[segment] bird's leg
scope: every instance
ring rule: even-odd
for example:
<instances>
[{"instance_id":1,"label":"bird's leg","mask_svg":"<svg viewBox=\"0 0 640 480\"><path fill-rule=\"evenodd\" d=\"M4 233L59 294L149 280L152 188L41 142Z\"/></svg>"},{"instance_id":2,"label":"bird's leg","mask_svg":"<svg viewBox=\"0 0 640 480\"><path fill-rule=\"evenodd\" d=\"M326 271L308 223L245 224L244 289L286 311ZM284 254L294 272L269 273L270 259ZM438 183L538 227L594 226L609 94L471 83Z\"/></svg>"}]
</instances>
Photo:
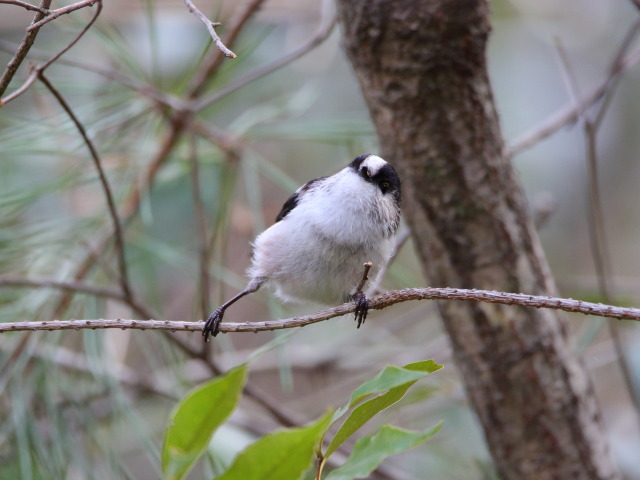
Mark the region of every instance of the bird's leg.
<instances>
[{"instance_id":1,"label":"bird's leg","mask_svg":"<svg viewBox=\"0 0 640 480\"><path fill-rule=\"evenodd\" d=\"M209 316L204 325L202 332L205 342L209 342L209 335L215 337L219 332L219 326L223 318L225 312L227 308L243 297L258 290L260 286L264 281L266 279L252 279L248 286L241 292L218 308Z\"/></svg>"},{"instance_id":2,"label":"bird's leg","mask_svg":"<svg viewBox=\"0 0 640 480\"><path fill-rule=\"evenodd\" d=\"M358 291L353 295L355 302L356 306L355 313L355 319L357 322L357 328L360 328L361 324L365 322L368 312L369 307L369 303L367 298L363 291Z\"/></svg>"},{"instance_id":3,"label":"bird's leg","mask_svg":"<svg viewBox=\"0 0 640 480\"><path fill-rule=\"evenodd\" d=\"M372 266L372 262L369 261L364 264L364 271L362 279L358 285L353 296L356 305L355 312L355 319L357 322L357 328L359 328L366 320L369 308L369 302L363 290L364 286L368 280L368 275L369 271Z\"/></svg>"}]
</instances>

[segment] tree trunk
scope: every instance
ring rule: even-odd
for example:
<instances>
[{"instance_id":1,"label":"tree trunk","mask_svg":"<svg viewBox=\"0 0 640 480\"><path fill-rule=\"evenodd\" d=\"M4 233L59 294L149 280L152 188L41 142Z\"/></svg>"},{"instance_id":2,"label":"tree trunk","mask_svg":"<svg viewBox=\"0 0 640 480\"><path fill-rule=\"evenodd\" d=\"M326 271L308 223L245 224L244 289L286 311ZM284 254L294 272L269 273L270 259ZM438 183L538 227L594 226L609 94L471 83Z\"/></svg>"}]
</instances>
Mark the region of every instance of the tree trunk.
<instances>
[{"instance_id":1,"label":"tree trunk","mask_svg":"<svg viewBox=\"0 0 640 480\"><path fill-rule=\"evenodd\" d=\"M412 229L425 274L432 286L490 289L535 294L555 294L555 288L528 213L523 193L505 153L486 68L485 49L490 28L487 0L337 0L345 47L359 80L380 140L382 156L396 166L403 183L403 212ZM600 425L599 412L591 384L582 365L568 348L565 319L558 311L465 302L440 302L439 306L470 399L478 415L499 474L506 480L542 479L618 479Z\"/></svg>"}]
</instances>

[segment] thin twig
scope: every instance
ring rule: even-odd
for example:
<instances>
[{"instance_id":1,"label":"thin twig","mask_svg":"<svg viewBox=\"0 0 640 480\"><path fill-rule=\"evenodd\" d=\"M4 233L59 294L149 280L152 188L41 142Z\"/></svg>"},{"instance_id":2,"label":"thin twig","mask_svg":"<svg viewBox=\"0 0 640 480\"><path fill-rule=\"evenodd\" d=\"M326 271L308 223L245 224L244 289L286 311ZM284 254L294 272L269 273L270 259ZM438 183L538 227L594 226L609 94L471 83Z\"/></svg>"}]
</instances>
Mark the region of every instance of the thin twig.
<instances>
[{"instance_id":1,"label":"thin twig","mask_svg":"<svg viewBox=\"0 0 640 480\"><path fill-rule=\"evenodd\" d=\"M56 61L69 50L82 38L95 22L99 16L101 12L103 7L102 0L97 0L97 6L95 10L93 15L89 21L73 39L68 44L52 57L44 64L40 67L40 71L43 71Z\"/></svg>"},{"instance_id":2,"label":"thin twig","mask_svg":"<svg viewBox=\"0 0 640 480\"><path fill-rule=\"evenodd\" d=\"M80 39L89 29L97 19L102 10L102 0L97 0L98 5L91 19L75 37L63 48L46 62L44 64L34 67L24 84L5 98L0 98L0 107L1 107L18 97L28 90L30 87L49 66L57 60L77 43ZM30 34L34 34L38 31L37 29L27 34ZM0 97L4 90L0 88ZM26 55L27 51L23 54Z\"/></svg>"},{"instance_id":3,"label":"thin twig","mask_svg":"<svg viewBox=\"0 0 640 480\"><path fill-rule=\"evenodd\" d=\"M10 4L19 6L24 8L28 10L35 11L39 12L45 15L49 13L49 10L46 8L44 8L30 4L30 3L19 0L0 0L0 4Z\"/></svg>"},{"instance_id":4,"label":"thin twig","mask_svg":"<svg viewBox=\"0 0 640 480\"><path fill-rule=\"evenodd\" d=\"M73 122L80 134L89 150L99 177L106 200L109 212L113 223L116 249L116 255L118 259L120 274L120 285L125 298L133 303L133 296L128 277L125 250L124 238L120 220L110 186L103 168L101 160L97 152L84 127L62 95L50 82L41 70L39 77L42 82L52 94Z\"/></svg>"},{"instance_id":5,"label":"thin twig","mask_svg":"<svg viewBox=\"0 0 640 480\"><path fill-rule=\"evenodd\" d=\"M212 22L195 6L191 0L184 0L185 4L191 13L195 15L204 23L208 30L212 38L213 42L219 50L223 52L225 56L232 58L237 58L237 55L225 46L215 31L215 27L222 25L216 22Z\"/></svg>"},{"instance_id":6,"label":"thin twig","mask_svg":"<svg viewBox=\"0 0 640 480\"><path fill-rule=\"evenodd\" d=\"M620 76L613 76L613 73L620 69L627 53L634 41L640 31L640 20L637 20L630 28L622 42L615 57L614 58L609 69L609 74L612 79L606 93L603 101L598 112L594 115L593 124L597 127L601 122L608 108L608 104L618 83Z\"/></svg>"},{"instance_id":7,"label":"thin twig","mask_svg":"<svg viewBox=\"0 0 640 480\"><path fill-rule=\"evenodd\" d=\"M102 0L84 0L76 3L59 8L55 10L49 11L48 15L44 18L37 22L29 26L27 29L28 32L34 29L39 28L53 20L61 16L86 7L90 7Z\"/></svg>"},{"instance_id":8,"label":"thin twig","mask_svg":"<svg viewBox=\"0 0 640 480\"><path fill-rule=\"evenodd\" d=\"M210 56L192 78L189 88L187 89L188 93L187 98L194 99L201 95L206 87L211 76L217 72L225 56L218 48L214 54ZM228 33L225 37L224 43L231 48L246 24L262 5L266 0L252 0L236 18L236 16L229 22L231 26Z\"/></svg>"},{"instance_id":9,"label":"thin twig","mask_svg":"<svg viewBox=\"0 0 640 480\"><path fill-rule=\"evenodd\" d=\"M370 261L369 261L363 264L364 269L362 278L356 289L357 292L361 292L369 278L368 275L370 270L373 265L374 264Z\"/></svg>"},{"instance_id":10,"label":"thin twig","mask_svg":"<svg viewBox=\"0 0 640 480\"><path fill-rule=\"evenodd\" d=\"M39 28L31 31L28 31L18 49L8 64L0 80L0 107L4 104L2 96L8 87L12 79L35 41ZM52 0L43 0L40 4L40 9L35 15L32 24L41 20L45 14L41 11L48 9Z\"/></svg>"},{"instance_id":11,"label":"thin twig","mask_svg":"<svg viewBox=\"0 0 640 480\"><path fill-rule=\"evenodd\" d=\"M216 102L250 83L271 73L283 67L304 55L322 43L327 39L332 32L336 22L335 16L329 16L326 19L323 15L319 29L308 42L293 51L258 69L240 78L230 85L194 103L192 109L198 111Z\"/></svg>"},{"instance_id":12,"label":"thin twig","mask_svg":"<svg viewBox=\"0 0 640 480\"><path fill-rule=\"evenodd\" d=\"M571 65L568 55L560 38L556 37L554 42L562 67L562 73L572 102L575 107L578 108L581 102L582 96L575 72ZM584 111L579 111L579 118L582 118Z\"/></svg>"},{"instance_id":13,"label":"thin twig","mask_svg":"<svg viewBox=\"0 0 640 480\"><path fill-rule=\"evenodd\" d=\"M581 114L604 97L613 82L624 72L636 64L640 59L640 48L638 48L622 59L616 69L610 72L607 78L599 85L584 96L582 102L578 105L571 104L552 115L538 126L527 132L512 142L507 149L506 154L509 158L535 145L556 132L566 125L576 122L579 118Z\"/></svg>"},{"instance_id":14,"label":"thin twig","mask_svg":"<svg viewBox=\"0 0 640 480\"><path fill-rule=\"evenodd\" d=\"M459 300L550 309L627 320L640 321L640 308L621 307L566 298L552 297L484 290L428 287L426 288L410 288L383 293L369 299L369 308L379 310L398 303L417 300ZM202 321L196 322L163 320L91 319L76 320L35 322L14 322L0 323L0 332L40 330L97 329L116 328L127 329L182 331L201 332L203 325ZM322 310L314 314L279 320L254 322L220 323L220 331L225 333L238 332L259 332L302 327L354 312L356 307L353 301L331 308Z\"/></svg>"}]
</instances>

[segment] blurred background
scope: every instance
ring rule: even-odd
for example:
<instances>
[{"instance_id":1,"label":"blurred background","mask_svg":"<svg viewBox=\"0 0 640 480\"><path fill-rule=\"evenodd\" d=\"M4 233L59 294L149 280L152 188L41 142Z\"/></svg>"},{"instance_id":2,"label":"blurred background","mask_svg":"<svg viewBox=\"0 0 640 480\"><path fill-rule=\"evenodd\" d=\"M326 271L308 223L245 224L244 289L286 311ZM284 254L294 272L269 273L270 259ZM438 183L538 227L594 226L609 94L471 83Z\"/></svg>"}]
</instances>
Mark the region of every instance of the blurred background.
<instances>
[{"instance_id":1,"label":"blurred background","mask_svg":"<svg viewBox=\"0 0 640 480\"><path fill-rule=\"evenodd\" d=\"M335 172L361 153L378 151L377 141L356 81L342 51L338 26L321 43L318 34L331 20L316 1L268 0L245 26L232 48L239 58L226 59L193 97L206 100L191 127L180 131L172 105L181 105L214 51L205 27L180 1L106 2L97 22L72 50L47 70L48 79L60 90L94 142L107 173L125 229L126 261L135 298L155 319L198 320L244 287L252 238L270 224L289 195L307 180ZM160 332L120 330L19 333L0 335L0 478L158 479L162 438L171 409L189 388L213 375L196 352L203 352L199 334L170 333L191 350L181 348ZM372 313L363 329L357 330L350 316L291 331L220 335L207 349L220 371L239 364L263 347L250 366L250 382L259 394L245 397L228 424L215 436L207 459L189 478L210 477L258 435L281 425L263 406L272 403L302 424L347 401L351 390L386 366L433 358L446 367L418 384L406 398L377 421L422 430L444 419L444 428L428 443L385 462L385 473L399 479L495 479L481 431L467 400L434 304L405 303ZM632 1L582 0L498 0L491 2L493 31L487 57L505 139L539 225L539 233L562 296L602 302L590 238L589 176L586 135L580 123L565 126L551 136L524 148L527 135L604 82L627 35L640 16ZM113 245L112 224L94 165L77 130L49 92L37 81L28 91L0 109L0 276L73 280L118 289L118 267ZM627 69L616 84L595 137L612 304L640 306L640 66ZM598 318L571 315L572 345L582 356L593 379L613 454L626 479L640 479L640 421L622 376L606 323ZM70 295L51 288L0 287L0 321L142 317L125 303L81 293ZM46 25L5 95L20 87L28 75L28 62L40 63L67 44L93 14L86 8ZM225 316L226 321L264 320L314 312L316 305L283 306L264 290L236 304ZM0 65L5 68L34 15L15 5L0 4ZM384 290L427 285L408 239L380 285ZM247 2L217 1L198 4L210 19L224 23L217 30L223 39ZM640 329L633 323L618 324L636 390L640 389ZM314 39L320 44L285 66L245 84L245 80ZM208 295L201 294L203 244L208 255ZM202 241L197 204L206 220L206 241ZM638 55L639 42L634 40L627 52Z\"/></svg>"}]
</instances>

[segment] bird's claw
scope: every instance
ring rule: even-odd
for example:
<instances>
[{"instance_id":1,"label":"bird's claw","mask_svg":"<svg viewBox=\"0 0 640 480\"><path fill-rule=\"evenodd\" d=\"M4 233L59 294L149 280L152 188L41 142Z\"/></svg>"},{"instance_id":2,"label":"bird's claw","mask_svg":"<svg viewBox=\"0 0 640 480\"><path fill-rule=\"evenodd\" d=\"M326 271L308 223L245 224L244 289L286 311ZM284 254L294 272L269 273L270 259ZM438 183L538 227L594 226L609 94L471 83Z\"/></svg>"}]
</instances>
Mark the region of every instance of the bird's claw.
<instances>
[{"instance_id":1,"label":"bird's claw","mask_svg":"<svg viewBox=\"0 0 640 480\"><path fill-rule=\"evenodd\" d=\"M369 308L369 302L365 294L361 291L357 291L354 295L354 300L356 305L355 312L355 321L357 321L357 328L359 328L366 320Z\"/></svg>"},{"instance_id":2,"label":"bird's claw","mask_svg":"<svg viewBox=\"0 0 640 480\"><path fill-rule=\"evenodd\" d=\"M224 313L224 309L219 307L209 316L203 328L202 332L205 342L209 342L209 335L215 337L219 332L219 326L223 318Z\"/></svg>"}]
</instances>

